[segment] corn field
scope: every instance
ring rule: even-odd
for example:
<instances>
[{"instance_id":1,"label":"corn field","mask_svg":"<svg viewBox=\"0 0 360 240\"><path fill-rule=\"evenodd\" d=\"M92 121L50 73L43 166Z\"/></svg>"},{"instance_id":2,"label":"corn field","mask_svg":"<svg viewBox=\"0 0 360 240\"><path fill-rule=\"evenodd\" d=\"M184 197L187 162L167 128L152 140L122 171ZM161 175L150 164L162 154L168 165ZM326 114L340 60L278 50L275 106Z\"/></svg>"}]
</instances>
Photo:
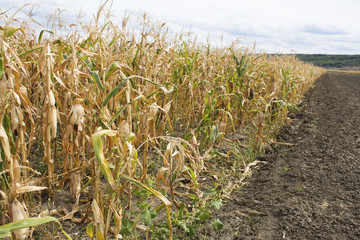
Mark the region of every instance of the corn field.
<instances>
[{"instance_id":1,"label":"corn field","mask_svg":"<svg viewBox=\"0 0 360 240\"><path fill-rule=\"evenodd\" d=\"M275 134L287 120L287 115L321 74L321 70L297 60L294 56L257 54L248 49L234 44L227 47L213 47L209 44L198 43L185 33L174 35L169 34L166 25L150 21L145 14L137 22L140 34L128 26L131 16L125 16L119 27L101 13L105 10L102 6L92 20L92 24L72 26L67 35L57 33L60 23L54 20L50 30L44 30L37 34L27 25L16 20L16 16L1 15L0 60L0 197L0 225L32 217L54 215L61 220L87 224L84 230L90 239L131 238L136 234L148 239L155 238L152 219L159 218L166 228L166 238L171 239L179 224L174 224L174 215L182 213L193 214L186 203L195 198L200 207L207 200L198 178L216 166L216 161L236 161L231 153L221 153L216 150L229 134L245 130L249 133L249 148L259 152L274 141ZM36 200L45 195L50 200L64 191L71 192L72 209L62 214L54 209L36 212L30 210ZM11 232L14 239L24 239L31 233L28 227Z\"/></svg>"}]
</instances>

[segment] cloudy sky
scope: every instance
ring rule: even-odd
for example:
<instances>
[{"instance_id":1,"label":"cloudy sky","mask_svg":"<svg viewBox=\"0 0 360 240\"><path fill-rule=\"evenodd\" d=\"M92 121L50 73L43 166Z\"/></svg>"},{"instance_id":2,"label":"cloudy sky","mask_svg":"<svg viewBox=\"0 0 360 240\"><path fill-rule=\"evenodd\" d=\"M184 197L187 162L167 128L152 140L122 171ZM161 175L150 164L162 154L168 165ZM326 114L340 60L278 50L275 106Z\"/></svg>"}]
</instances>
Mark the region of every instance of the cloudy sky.
<instances>
[{"instance_id":1,"label":"cloudy sky","mask_svg":"<svg viewBox=\"0 0 360 240\"><path fill-rule=\"evenodd\" d=\"M238 39L243 45L253 45L256 41L256 48L259 52L264 51L272 53L318 53L341 54L360 54L360 0L354 0L215 0L114 0L112 10L114 17L114 22L121 24L121 19L125 11L135 17L142 11L147 11L153 20L165 21L171 32L177 33L182 30L194 32L203 42L210 34L210 40L213 44L229 44ZM34 19L46 26L46 15L54 12L56 8L65 9L64 17L68 24L76 22L75 16L81 8L85 15L82 21L88 22L97 10L101 0L1 0L0 12L12 8L9 13L27 3L34 3L38 5L34 10L35 14ZM30 10L30 6L24 9Z\"/></svg>"}]
</instances>

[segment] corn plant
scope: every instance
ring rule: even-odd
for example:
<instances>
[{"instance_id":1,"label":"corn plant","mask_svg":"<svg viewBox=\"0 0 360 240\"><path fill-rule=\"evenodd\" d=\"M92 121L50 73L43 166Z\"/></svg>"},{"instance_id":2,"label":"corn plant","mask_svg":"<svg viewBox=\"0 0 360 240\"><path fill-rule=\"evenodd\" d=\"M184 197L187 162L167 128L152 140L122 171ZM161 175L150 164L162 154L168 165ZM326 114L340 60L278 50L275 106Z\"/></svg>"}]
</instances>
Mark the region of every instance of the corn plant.
<instances>
[{"instance_id":1,"label":"corn plant","mask_svg":"<svg viewBox=\"0 0 360 240\"><path fill-rule=\"evenodd\" d=\"M248 148L259 150L272 141L277 129L286 122L288 110L298 103L322 70L299 61L293 56L279 56L253 53L248 49L234 45L224 48L215 48L207 44L197 43L196 38L186 34L170 35L164 23L152 22L145 13L134 22L126 14L119 27L111 18L105 1L94 16L92 23L77 26L80 32L69 30L68 35L57 36L58 30L64 28L59 10L49 18L52 29L43 29L36 37L28 26L12 26L17 24L15 16L1 15L0 62L0 138L1 144L0 177L1 209L7 208L7 216L1 218L2 223L28 218L25 210L28 200L27 193L47 189L50 197L55 198L59 190L70 190L74 202L71 212L62 217L77 222L89 222L86 232L92 239L121 238L121 234L130 234L130 229L140 229L147 235L155 234L150 225L152 217L164 213L168 230L168 239L172 239L174 214L188 211L179 196L180 180L188 183L186 188L196 195L190 195L204 205L204 198L197 178L211 167L208 162L217 144L224 140L228 134L246 129L251 136L252 145ZM28 156L41 151L46 168L37 186L30 186L30 181L39 168ZM139 35L129 27L129 23L138 25ZM24 238L28 233L22 232L17 238ZM140 199L139 192L144 193Z\"/></svg>"}]
</instances>

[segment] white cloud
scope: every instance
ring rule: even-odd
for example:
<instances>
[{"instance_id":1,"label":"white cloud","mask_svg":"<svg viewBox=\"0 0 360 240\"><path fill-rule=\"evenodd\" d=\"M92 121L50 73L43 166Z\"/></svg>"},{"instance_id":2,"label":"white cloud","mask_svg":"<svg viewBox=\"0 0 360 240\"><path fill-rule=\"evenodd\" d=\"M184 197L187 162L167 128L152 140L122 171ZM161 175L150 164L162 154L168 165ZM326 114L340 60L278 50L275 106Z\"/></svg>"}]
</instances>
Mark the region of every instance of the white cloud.
<instances>
[{"instance_id":1,"label":"white cloud","mask_svg":"<svg viewBox=\"0 0 360 240\"><path fill-rule=\"evenodd\" d=\"M345 31L336 27L328 26L322 26L315 24L307 24L303 27L302 31L308 33L314 34L329 35L342 35L347 34Z\"/></svg>"},{"instance_id":2,"label":"white cloud","mask_svg":"<svg viewBox=\"0 0 360 240\"><path fill-rule=\"evenodd\" d=\"M140 10L149 12L152 19L166 22L173 32L190 29L197 34L199 39L205 41L210 32L212 42L219 42L223 35L224 43L228 43L242 37L244 43L252 45L256 41L258 48L272 52L276 51L287 52L293 51L312 53L360 53L360 49L357 45L360 34L360 19L358 13L360 6L360 0L319 0L315 1L311 0L294 1L282 0L254 0L250 1L240 0L225 0L219 1L207 0L134 0L130 1L120 0L114 0L112 10L117 22L121 25L121 18L125 10L136 15ZM35 19L46 24L45 16L55 11L55 8L68 9L64 16L69 24L77 21L75 16L82 6L85 15L84 22L88 22L99 7L99 1L93 0L34 0L40 7L35 9L36 14ZM4 10L12 7L17 8L30 1L22 0L3 0L0 8Z\"/></svg>"}]
</instances>

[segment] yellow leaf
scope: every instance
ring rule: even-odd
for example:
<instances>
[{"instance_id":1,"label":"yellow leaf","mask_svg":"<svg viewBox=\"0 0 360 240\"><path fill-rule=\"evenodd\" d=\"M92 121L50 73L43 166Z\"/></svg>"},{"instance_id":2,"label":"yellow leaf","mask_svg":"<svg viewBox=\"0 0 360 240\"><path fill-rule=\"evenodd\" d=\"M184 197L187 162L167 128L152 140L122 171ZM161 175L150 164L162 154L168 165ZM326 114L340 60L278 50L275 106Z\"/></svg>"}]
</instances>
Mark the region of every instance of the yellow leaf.
<instances>
[{"instance_id":1,"label":"yellow leaf","mask_svg":"<svg viewBox=\"0 0 360 240\"><path fill-rule=\"evenodd\" d=\"M104 135L109 136L116 136L116 132L112 130L101 130L97 132L93 134L92 134L91 138L93 145L96 158L100 167L101 171L107 180L109 184L114 191L116 191L115 181L113 177L110 169L104 155L103 150L103 146L101 137Z\"/></svg>"},{"instance_id":2,"label":"yellow leaf","mask_svg":"<svg viewBox=\"0 0 360 240\"><path fill-rule=\"evenodd\" d=\"M4 26L6 27L0 27L0 28L3 32L3 33L6 38L11 36L16 32L20 30L23 34L25 34L24 29L20 27Z\"/></svg>"}]
</instances>

